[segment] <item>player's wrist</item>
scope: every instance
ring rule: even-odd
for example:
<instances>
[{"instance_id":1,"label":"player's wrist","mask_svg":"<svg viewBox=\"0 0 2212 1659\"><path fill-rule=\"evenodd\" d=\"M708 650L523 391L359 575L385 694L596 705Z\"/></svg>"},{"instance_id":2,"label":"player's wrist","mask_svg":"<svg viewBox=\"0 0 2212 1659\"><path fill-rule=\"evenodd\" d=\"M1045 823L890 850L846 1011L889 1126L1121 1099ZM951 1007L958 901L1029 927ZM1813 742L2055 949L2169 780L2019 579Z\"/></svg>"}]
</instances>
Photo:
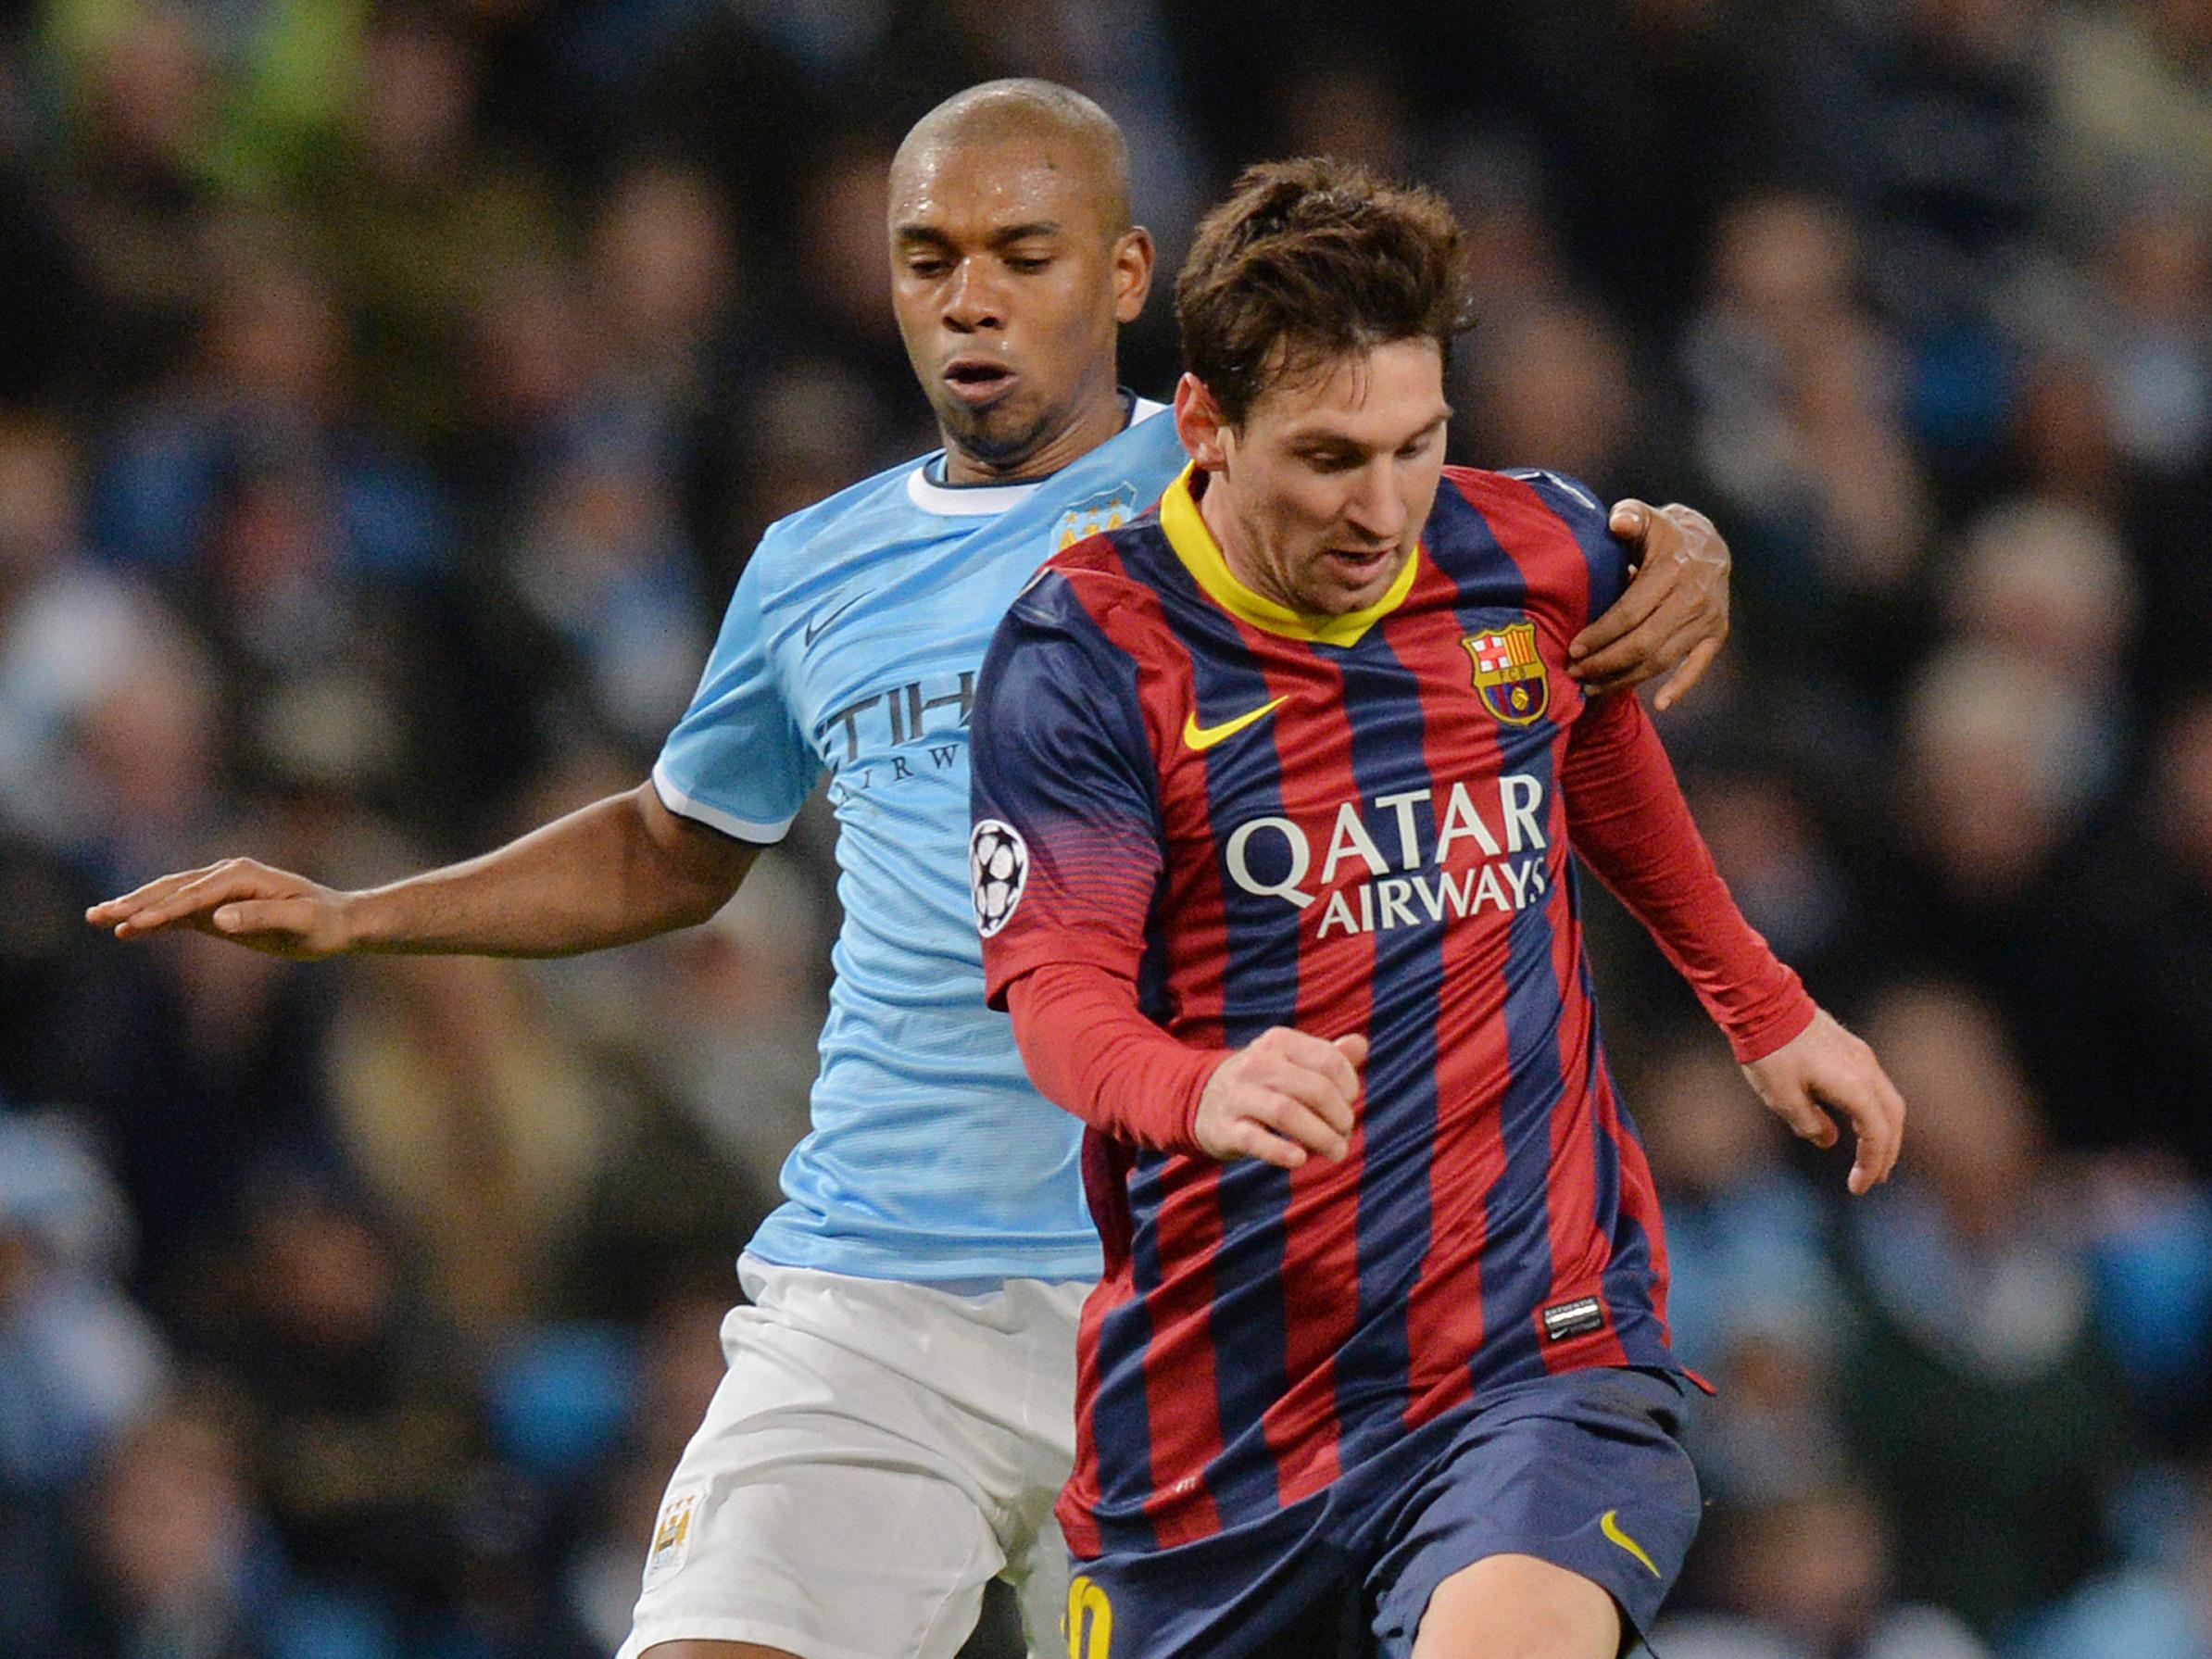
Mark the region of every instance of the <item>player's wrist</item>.
<instances>
[{"instance_id":1,"label":"player's wrist","mask_svg":"<svg viewBox=\"0 0 2212 1659\"><path fill-rule=\"evenodd\" d=\"M1235 1056L1237 1049L1200 1050L1186 1078L1183 1110L1180 1116L1180 1146L1172 1150L1193 1150L1209 1157L1225 1156L1207 1142L1217 1137L1211 1135L1201 1137L1200 1116L1209 1098L1216 1093L1214 1084L1223 1067Z\"/></svg>"},{"instance_id":2,"label":"player's wrist","mask_svg":"<svg viewBox=\"0 0 2212 1659\"><path fill-rule=\"evenodd\" d=\"M330 954L343 954L393 949L400 944L389 899L390 889L330 892L326 899L331 926Z\"/></svg>"}]
</instances>

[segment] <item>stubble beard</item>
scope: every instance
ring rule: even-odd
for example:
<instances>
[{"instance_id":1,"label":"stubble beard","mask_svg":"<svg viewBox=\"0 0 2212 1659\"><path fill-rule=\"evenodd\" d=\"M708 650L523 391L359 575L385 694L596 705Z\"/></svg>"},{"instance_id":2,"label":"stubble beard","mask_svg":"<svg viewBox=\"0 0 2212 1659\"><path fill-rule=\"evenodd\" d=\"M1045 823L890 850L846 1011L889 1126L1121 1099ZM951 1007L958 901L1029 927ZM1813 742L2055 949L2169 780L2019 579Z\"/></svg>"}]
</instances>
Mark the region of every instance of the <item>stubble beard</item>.
<instances>
[{"instance_id":1,"label":"stubble beard","mask_svg":"<svg viewBox=\"0 0 2212 1659\"><path fill-rule=\"evenodd\" d=\"M976 410L949 400L936 408L938 422L949 446L972 461L999 472L1012 471L1045 446L1056 431L1049 412L1041 412L1024 420L1012 412L995 409Z\"/></svg>"}]
</instances>

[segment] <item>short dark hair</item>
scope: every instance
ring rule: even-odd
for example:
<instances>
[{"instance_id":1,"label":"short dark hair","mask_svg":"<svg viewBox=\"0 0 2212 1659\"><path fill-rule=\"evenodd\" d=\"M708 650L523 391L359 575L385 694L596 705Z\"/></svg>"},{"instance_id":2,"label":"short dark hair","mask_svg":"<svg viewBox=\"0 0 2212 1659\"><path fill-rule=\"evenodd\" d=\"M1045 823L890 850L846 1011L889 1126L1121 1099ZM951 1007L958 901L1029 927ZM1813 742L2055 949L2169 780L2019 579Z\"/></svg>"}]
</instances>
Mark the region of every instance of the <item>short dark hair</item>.
<instances>
[{"instance_id":1,"label":"short dark hair","mask_svg":"<svg viewBox=\"0 0 2212 1659\"><path fill-rule=\"evenodd\" d=\"M1426 188L1392 184L1356 164L1325 157L1259 164L1240 173L1228 198L1203 218L1175 287L1185 367L1205 384L1231 426L1240 424L1266 383L1320 369L1349 353L1408 339L1433 339L1449 366L1452 338L1472 323L1464 233L1443 197Z\"/></svg>"}]
</instances>

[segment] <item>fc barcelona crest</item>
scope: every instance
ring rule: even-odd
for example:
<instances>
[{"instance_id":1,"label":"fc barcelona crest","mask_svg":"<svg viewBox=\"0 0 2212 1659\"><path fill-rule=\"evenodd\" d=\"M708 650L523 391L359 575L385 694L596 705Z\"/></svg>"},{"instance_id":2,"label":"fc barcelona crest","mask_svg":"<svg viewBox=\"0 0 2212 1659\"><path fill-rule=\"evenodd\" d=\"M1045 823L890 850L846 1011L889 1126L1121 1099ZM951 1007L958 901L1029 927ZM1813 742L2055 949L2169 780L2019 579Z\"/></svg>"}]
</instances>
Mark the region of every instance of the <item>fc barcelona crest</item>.
<instances>
[{"instance_id":1,"label":"fc barcelona crest","mask_svg":"<svg viewBox=\"0 0 2212 1659\"><path fill-rule=\"evenodd\" d=\"M1462 639L1473 661L1473 684L1487 709L1500 721L1515 725L1529 724L1543 715L1548 708L1548 677L1538 651L1535 623L1524 621Z\"/></svg>"}]
</instances>

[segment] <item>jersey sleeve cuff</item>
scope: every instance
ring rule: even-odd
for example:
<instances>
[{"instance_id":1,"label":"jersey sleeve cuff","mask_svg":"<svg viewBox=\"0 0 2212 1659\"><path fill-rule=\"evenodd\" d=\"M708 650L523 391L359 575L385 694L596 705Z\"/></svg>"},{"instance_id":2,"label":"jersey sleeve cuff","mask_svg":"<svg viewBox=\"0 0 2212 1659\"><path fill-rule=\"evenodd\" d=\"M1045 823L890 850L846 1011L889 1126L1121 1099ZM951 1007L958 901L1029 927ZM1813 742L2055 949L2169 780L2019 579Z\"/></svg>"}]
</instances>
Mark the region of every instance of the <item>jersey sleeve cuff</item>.
<instances>
[{"instance_id":1,"label":"jersey sleeve cuff","mask_svg":"<svg viewBox=\"0 0 2212 1659\"><path fill-rule=\"evenodd\" d=\"M1769 1056L1803 1034L1809 1027L1818 1011L1816 1003L1791 972L1790 990L1775 1008L1757 1018L1730 1029L1728 1034L1733 1054L1740 1064L1750 1064Z\"/></svg>"},{"instance_id":2,"label":"jersey sleeve cuff","mask_svg":"<svg viewBox=\"0 0 2212 1659\"><path fill-rule=\"evenodd\" d=\"M664 759L656 762L651 776L655 790L665 807L672 813L710 826L737 839L760 845L772 845L781 841L797 817L796 811L776 821L749 820L701 800L685 791L669 777Z\"/></svg>"}]
</instances>

